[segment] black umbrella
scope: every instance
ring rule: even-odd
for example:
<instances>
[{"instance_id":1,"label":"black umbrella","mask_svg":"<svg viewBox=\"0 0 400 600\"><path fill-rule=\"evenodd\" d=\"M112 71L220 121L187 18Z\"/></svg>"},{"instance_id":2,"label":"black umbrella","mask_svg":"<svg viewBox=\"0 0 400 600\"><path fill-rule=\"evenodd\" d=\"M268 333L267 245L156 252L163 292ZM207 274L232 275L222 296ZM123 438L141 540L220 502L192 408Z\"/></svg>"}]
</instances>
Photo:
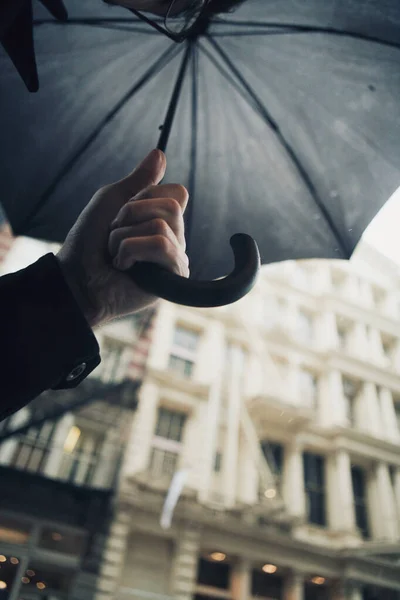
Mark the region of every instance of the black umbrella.
<instances>
[{"instance_id":1,"label":"black umbrella","mask_svg":"<svg viewBox=\"0 0 400 600\"><path fill-rule=\"evenodd\" d=\"M248 0L236 13L204 24L203 30L182 45L174 44L124 10L105 6L97 0L69 0L69 23L59 24L38 5L34 30L41 88L37 94L29 96L8 60L2 58L0 110L3 153L0 168L1 200L15 232L61 242L86 202L99 186L121 177L158 142L159 128L163 123L161 147L168 142L168 180L184 183L191 193L187 243L194 278L215 279L232 269L232 259L225 243L236 231L244 231L257 239L263 263L300 258L349 258L370 221L400 183L400 2L389 0ZM256 255L251 244L248 249L256 269Z\"/></svg>"}]
</instances>

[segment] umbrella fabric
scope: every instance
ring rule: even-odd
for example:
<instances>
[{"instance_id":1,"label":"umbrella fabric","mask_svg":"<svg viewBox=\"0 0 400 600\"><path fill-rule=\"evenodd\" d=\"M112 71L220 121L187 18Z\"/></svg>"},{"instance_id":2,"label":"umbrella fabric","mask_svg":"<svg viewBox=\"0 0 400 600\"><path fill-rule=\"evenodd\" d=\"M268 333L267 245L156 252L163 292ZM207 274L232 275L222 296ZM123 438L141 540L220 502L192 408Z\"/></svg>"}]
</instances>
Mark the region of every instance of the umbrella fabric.
<instances>
[{"instance_id":1,"label":"umbrella fabric","mask_svg":"<svg viewBox=\"0 0 400 600\"><path fill-rule=\"evenodd\" d=\"M40 84L39 93L29 95L6 56L0 56L0 125L2 148L0 171L0 200L16 233L61 242L95 189L126 174L156 144L185 51L190 55L167 147L168 180L185 184L192 195L188 235L192 274L201 278L221 277L233 266L228 241L235 232L249 233L258 241L263 263L298 258L349 258L368 223L400 184L400 3L396 0L248 0L236 13L222 16L195 40L178 46L137 20L126 10L103 5L99 0L72 0L65 2L71 20L66 24L55 23L39 4L36 8L35 42Z\"/></svg>"}]
</instances>

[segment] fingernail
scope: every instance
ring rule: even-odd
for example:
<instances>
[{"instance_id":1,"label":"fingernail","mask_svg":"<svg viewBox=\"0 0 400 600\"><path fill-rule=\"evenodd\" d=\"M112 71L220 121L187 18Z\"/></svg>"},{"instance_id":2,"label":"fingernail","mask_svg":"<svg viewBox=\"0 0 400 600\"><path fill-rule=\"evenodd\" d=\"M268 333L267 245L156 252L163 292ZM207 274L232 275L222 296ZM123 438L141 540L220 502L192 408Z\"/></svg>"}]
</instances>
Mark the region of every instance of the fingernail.
<instances>
[{"instance_id":1,"label":"fingernail","mask_svg":"<svg viewBox=\"0 0 400 600\"><path fill-rule=\"evenodd\" d=\"M114 229L118 227L118 219L116 219L113 221L112 222L110 226L110 229Z\"/></svg>"}]
</instances>

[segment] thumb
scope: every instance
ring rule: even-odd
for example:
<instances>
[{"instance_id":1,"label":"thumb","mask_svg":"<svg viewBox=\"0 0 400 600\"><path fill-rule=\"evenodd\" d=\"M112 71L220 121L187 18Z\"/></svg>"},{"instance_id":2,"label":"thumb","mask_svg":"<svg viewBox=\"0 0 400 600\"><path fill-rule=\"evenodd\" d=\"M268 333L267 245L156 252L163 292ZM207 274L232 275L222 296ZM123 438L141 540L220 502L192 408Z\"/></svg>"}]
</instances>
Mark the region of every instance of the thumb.
<instances>
[{"instance_id":1,"label":"thumb","mask_svg":"<svg viewBox=\"0 0 400 600\"><path fill-rule=\"evenodd\" d=\"M158 184L164 177L166 169L166 159L165 154L161 151L156 149L151 151L141 163L126 177L118 182L118 185L125 187L124 191L131 197L136 195L142 190L150 186Z\"/></svg>"}]
</instances>

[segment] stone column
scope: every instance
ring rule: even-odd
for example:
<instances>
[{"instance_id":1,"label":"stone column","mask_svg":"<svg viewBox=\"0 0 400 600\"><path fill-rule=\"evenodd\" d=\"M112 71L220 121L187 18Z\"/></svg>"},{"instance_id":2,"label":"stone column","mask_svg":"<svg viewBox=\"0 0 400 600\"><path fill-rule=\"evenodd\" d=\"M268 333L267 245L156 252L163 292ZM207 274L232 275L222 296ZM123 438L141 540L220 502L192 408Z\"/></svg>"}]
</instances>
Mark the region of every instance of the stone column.
<instances>
[{"instance_id":1,"label":"stone column","mask_svg":"<svg viewBox=\"0 0 400 600\"><path fill-rule=\"evenodd\" d=\"M148 468L151 449L151 444L155 429L157 418L157 411L159 399L159 391L158 386L151 381L143 383L139 395L139 400L125 454L124 461L122 468L122 477L129 477L137 473L145 471Z\"/></svg>"},{"instance_id":2,"label":"stone column","mask_svg":"<svg viewBox=\"0 0 400 600\"><path fill-rule=\"evenodd\" d=\"M116 516L110 530L105 549L99 575L97 582L97 590L95 596L95 600L118 600L118 588L120 579L127 557L127 553L129 540L130 524L132 520L132 516L127 512L119 511Z\"/></svg>"},{"instance_id":3,"label":"stone column","mask_svg":"<svg viewBox=\"0 0 400 600\"><path fill-rule=\"evenodd\" d=\"M356 421L360 428L374 436L378 437L382 437L383 433L381 423L381 416L379 402L375 384L368 382L364 384L362 393L359 396L356 401L356 405L355 409L356 413Z\"/></svg>"},{"instance_id":4,"label":"stone column","mask_svg":"<svg viewBox=\"0 0 400 600\"><path fill-rule=\"evenodd\" d=\"M353 490L352 484L350 459L348 453L343 450L338 450L328 458L327 464L328 504L328 520L331 527L336 531L345 533L356 534L356 529Z\"/></svg>"},{"instance_id":5,"label":"stone column","mask_svg":"<svg viewBox=\"0 0 400 600\"><path fill-rule=\"evenodd\" d=\"M304 589L304 575L294 572L289 574L285 580L284 589L284 595L283 593L284 600L304 600L305 596Z\"/></svg>"},{"instance_id":6,"label":"stone column","mask_svg":"<svg viewBox=\"0 0 400 600\"><path fill-rule=\"evenodd\" d=\"M250 562L244 559L240 559L233 567L231 582L232 600L249 600L251 595L251 566Z\"/></svg>"},{"instance_id":7,"label":"stone column","mask_svg":"<svg viewBox=\"0 0 400 600\"><path fill-rule=\"evenodd\" d=\"M362 592L361 587L355 584L353 584L350 588L347 594L347 600L363 600L363 596Z\"/></svg>"},{"instance_id":8,"label":"stone column","mask_svg":"<svg viewBox=\"0 0 400 600\"><path fill-rule=\"evenodd\" d=\"M400 432L397 423L397 417L394 405L392 394L390 390L386 388L381 388L379 396L380 400L381 416L383 428L383 434L387 439L396 443L400 443Z\"/></svg>"},{"instance_id":9,"label":"stone column","mask_svg":"<svg viewBox=\"0 0 400 600\"><path fill-rule=\"evenodd\" d=\"M172 581L171 585L172 591L172 597L176 600L192 600L195 590L198 558L199 554L199 533L195 530L186 527L180 534L176 543L174 561L172 572Z\"/></svg>"},{"instance_id":10,"label":"stone column","mask_svg":"<svg viewBox=\"0 0 400 600\"><path fill-rule=\"evenodd\" d=\"M395 497L393 488L390 477L388 465L384 463L378 463L375 467L370 482L370 486L376 488L371 491L371 497L375 501L370 503L370 515L373 531L377 539L393 542L399 539L399 527L397 515Z\"/></svg>"},{"instance_id":11,"label":"stone column","mask_svg":"<svg viewBox=\"0 0 400 600\"><path fill-rule=\"evenodd\" d=\"M393 481L394 492L395 502L397 510L398 522L400 525L400 468L396 468L394 474L394 483Z\"/></svg>"},{"instance_id":12,"label":"stone column","mask_svg":"<svg viewBox=\"0 0 400 600\"><path fill-rule=\"evenodd\" d=\"M210 364L210 375L212 378L205 417L202 426L204 432L203 443L203 453L201 486L199 490L199 498L200 502L207 502L211 488L213 473L214 462L218 439L219 418L222 395L222 379L224 375L224 329L222 323L213 322L207 334L210 349L209 356L214 364ZM223 456L223 461L227 458Z\"/></svg>"},{"instance_id":13,"label":"stone column","mask_svg":"<svg viewBox=\"0 0 400 600\"><path fill-rule=\"evenodd\" d=\"M336 318L334 312L329 311L322 314L319 323L319 327L317 327L317 339L318 345L321 350L329 350L333 349L337 350L339 346L339 339L336 322Z\"/></svg>"},{"instance_id":14,"label":"stone column","mask_svg":"<svg viewBox=\"0 0 400 600\"><path fill-rule=\"evenodd\" d=\"M283 474L283 496L288 511L292 516L297 517L303 520L307 518L306 499L304 484L304 474L302 450L298 444L294 443L288 447L285 455Z\"/></svg>"},{"instance_id":15,"label":"stone column","mask_svg":"<svg viewBox=\"0 0 400 600\"><path fill-rule=\"evenodd\" d=\"M239 466L238 448L239 442L239 432L241 405L242 398L243 362L242 351L240 347L234 346L231 353L231 364L229 370L229 374L227 406L227 425L223 458L223 478L224 494L227 507L233 507L236 501L237 477Z\"/></svg>"},{"instance_id":16,"label":"stone column","mask_svg":"<svg viewBox=\"0 0 400 600\"><path fill-rule=\"evenodd\" d=\"M354 324L354 328L350 336L349 345L349 350L350 354L351 354L365 360L368 356L368 339L367 335L366 326L362 323L358 322Z\"/></svg>"},{"instance_id":17,"label":"stone column","mask_svg":"<svg viewBox=\"0 0 400 600\"><path fill-rule=\"evenodd\" d=\"M46 464L43 470L43 474L51 478L58 478L61 465L64 455L64 446L68 433L73 425L75 420L73 413L67 413L61 418L56 427L50 442L51 448Z\"/></svg>"},{"instance_id":18,"label":"stone column","mask_svg":"<svg viewBox=\"0 0 400 600\"><path fill-rule=\"evenodd\" d=\"M260 476L257 467L258 464L255 458L251 448L245 437L243 434L240 438L239 462L240 484L238 487L238 499L246 504L255 505L258 501L259 484Z\"/></svg>"},{"instance_id":19,"label":"stone column","mask_svg":"<svg viewBox=\"0 0 400 600\"><path fill-rule=\"evenodd\" d=\"M336 370L332 370L327 372L321 377L320 388L319 416L321 425L326 427L333 426L347 426L347 420L345 400L343 390L342 377L340 372Z\"/></svg>"}]
</instances>

